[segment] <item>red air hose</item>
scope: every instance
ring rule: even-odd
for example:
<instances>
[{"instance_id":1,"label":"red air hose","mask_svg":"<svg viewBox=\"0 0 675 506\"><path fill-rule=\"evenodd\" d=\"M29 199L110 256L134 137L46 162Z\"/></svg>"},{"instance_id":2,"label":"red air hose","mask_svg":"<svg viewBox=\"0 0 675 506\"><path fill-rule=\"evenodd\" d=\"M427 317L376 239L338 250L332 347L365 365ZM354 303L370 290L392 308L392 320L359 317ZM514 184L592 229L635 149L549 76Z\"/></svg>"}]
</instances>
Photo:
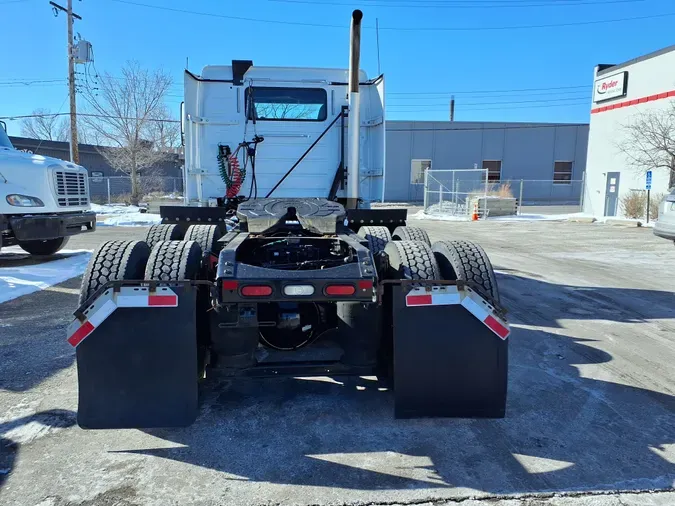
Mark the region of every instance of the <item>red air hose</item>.
<instances>
[{"instance_id":1,"label":"red air hose","mask_svg":"<svg viewBox=\"0 0 675 506\"><path fill-rule=\"evenodd\" d=\"M235 198L239 193L243 180L242 174L240 168L239 161L235 155L231 155L228 160L229 170L229 178L232 183L227 189L226 194L226 198Z\"/></svg>"}]
</instances>

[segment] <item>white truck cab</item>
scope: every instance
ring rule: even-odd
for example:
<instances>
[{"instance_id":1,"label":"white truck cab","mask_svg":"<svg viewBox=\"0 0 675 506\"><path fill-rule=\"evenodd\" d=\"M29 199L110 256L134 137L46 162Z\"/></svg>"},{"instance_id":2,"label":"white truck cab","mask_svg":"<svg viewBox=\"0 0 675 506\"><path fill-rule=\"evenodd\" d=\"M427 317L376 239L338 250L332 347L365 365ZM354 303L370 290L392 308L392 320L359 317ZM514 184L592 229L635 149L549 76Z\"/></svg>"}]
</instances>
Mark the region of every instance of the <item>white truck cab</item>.
<instances>
[{"instance_id":1,"label":"white truck cab","mask_svg":"<svg viewBox=\"0 0 675 506\"><path fill-rule=\"evenodd\" d=\"M7 135L3 124L0 128L0 247L17 245L32 255L50 255L60 250L67 242L69 236L95 230L96 216L90 209L90 203L87 170L81 166L58 159L24 152L14 148Z\"/></svg>"},{"instance_id":2,"label":"white truck cab","mask_svg":"<svg viewBox=\"0 0 675 506\"><path fill-rule=\"evenodd\" d=\"M185 205L201 207L212 206L226 194L226 183L218 166L219 149L226 145L234 154L242 143L255 138L265 140L255 144L255 166L248 165L239 193L242 198L326 198L340 200L358 196L361 208L382 200L385 164L384 75L369 80L364 70L357 71L360 90L360 109L353 108L357 117L347 119L346 110L350 104L349 71L345 69L254 66L251 60L234 60L231 65L212 65L204 67L200 76L186 70L184 82L185 96L182 118L185 149ZM247 165L247 157L241 148L236 155L241 166ZM348 172L355 187L351 195L347 183ZM356 153L351 147L355 145L361 147Z\"/></svg>"}]
</instances>

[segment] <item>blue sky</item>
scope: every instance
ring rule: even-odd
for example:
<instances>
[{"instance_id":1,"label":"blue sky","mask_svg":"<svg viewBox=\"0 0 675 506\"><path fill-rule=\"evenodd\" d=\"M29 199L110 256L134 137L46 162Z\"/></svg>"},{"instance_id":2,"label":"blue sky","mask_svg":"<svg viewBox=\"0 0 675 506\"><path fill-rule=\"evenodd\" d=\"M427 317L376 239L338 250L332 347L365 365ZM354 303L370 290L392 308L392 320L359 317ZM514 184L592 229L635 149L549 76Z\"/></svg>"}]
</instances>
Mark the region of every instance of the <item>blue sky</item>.
<instances>
[{"instance_id":1,"label":"blue sky","mask_svg":"<svg viewBox=\"0 0 675 506\"><path fill-rule=\"evenodd\" d=\"M387 78L387 119L447 120L450 93L456 94L456 120L586 122L589 116L593 66L599 63L617 63L675 43L671 30L675 19L674 0L361 0L248 0L243 2L222 0L75 0L73 9L84 18L74 29L93 44L96 70L117 75L125 61L133 59L150 68L162 67L175 78L167 104L177 115L182 89L182 73L188 57L190 69L198 72L205 64L227 64L233 59L252 59L256 65L346 67L348 62L348 23L352 8L364 10L362 66L371 76L377 73L375 18L379 19L381 68ZM46 0L0 0L0 31L4 48L0 64L0 116L28 114L37 108L66 111L66 20L63 14L55 18ZM8 121L9 134L19 134L19 121ZM607 23L594 22L627 18L643 18ZM517 29L513 26L566 25Z\"/></svg>"}]
</instances>

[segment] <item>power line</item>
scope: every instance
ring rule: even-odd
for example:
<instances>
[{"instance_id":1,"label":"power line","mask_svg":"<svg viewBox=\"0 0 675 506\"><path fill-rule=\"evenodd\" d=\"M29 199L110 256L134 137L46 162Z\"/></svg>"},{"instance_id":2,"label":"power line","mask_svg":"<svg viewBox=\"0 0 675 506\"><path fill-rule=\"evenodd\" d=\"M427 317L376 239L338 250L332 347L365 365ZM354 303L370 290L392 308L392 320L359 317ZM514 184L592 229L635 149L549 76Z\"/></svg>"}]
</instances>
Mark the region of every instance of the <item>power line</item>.
<instances>
[{"instance_id":1,"label":"power line","mask_svg":"<svg viewBox=\"0 0 675 506\"><path fill-rule=\"evenodd\" d=\"M380 27L380 30L398 31L451 32L482 31L494 31L562 27L592 25L669 17L675 16L675 12L667 13L600 20L594 20L558 23L522 25L476 27L411 27L407 26L397 27ZM164 6L154 5L126 0L110 0L114 2L184 14L188 14L242 21L275 24L328 28L338 28L342 29L349 28L345 25L326 24L303 22L251 18L173 8Z\"/></svg>"},{"instance_id":2,"label":"power line","mask_svg":"<svg viewBox=\"0 0 675 506\"><path fill-rule=\"evenodd\" d=\"M407 8L426 8L443 9L450 8L454 9L517 8L546 7L571 7L587 5L603 5L627 3L641 3L646 0L610 0L606 1L600 0L577 1L568 3L554 2L541 3L545 0L528 0L522 3L512 2L506 3L498 2L489 4L486 2L470 3L456 3L452 1L448 2L436 3L429 0L424 0L424 2L410 2L410 0L399 0L395 3L368 3L368 7ZM351 6L351 3L330 1L302 0L267 0L272 2L298 4L345 6Z\"/></svg>"},{"instance_id":3,"label":"power line","mask_svg":"<svg viewBox=\"0 0 675 506\"><path fill-rule=\"evenodd\" d=\"M180 120L161 119L151 118L126 117L118 116L106 115L87 113L78 113L78 116L92 117L127 120L146 121L173 123L180 123ZM53 117L70 115L67 113L50 113L48 114L40 114L18 115L0 117L3 120L12 121L26 118L47 117Z\"/></svg>"},{"instance_id":4,"label":"power line","mask_svg":"<svg viewBox=\"0 0 675 506\"><path fill-rule=\"evenodd\" d=\"M581 90L577 91L564 91L558 92L506 94L482 95L464 95L460 99L475 100L479 100L500 98L517 99L535 97L557 98L561 97L568 98L580 98L589 96L591 90ZM390 104L395 105L404 101L407 103L416 103L420 105L425 105L425 101L437 101L441 100L447 102L455 95L449 95L440 97L432 96L387 96L387 100Z\"/></svg>"},{"instance_id":5,"label":"power line","mask_svg":"<svg viewBox=\"0 0 675 506\"><path fill-rule=\"evenodd\" d=\"M590 99L590 97L568 97L564 98L560 98L531 100L513 101L482 102L457 103L458 106L467 105L508 105L515 104L551 102L565 102L576 101L584 99ZM447 107L449 103L430 104L391 104L392 107Z\"/></svg>"},{"instance_id":6,"label":"power line","mask_svg":"<svg viewBox=\"0 0 675 506\"><path fill-rule=\"evenodd\" d=\"M558 90L562 90L584 88L592 88L592 85L589 84L585 85L581 85L557 87L545 88L529 88L513 89L491 90L460 91L436 92L388 92L387 95L447 95L445 96L460 94L494 93L527 92L531 91Z\"/></svg>"},{"instance_id":7,"label":"power line","mask_svg":"<svg viewBox=\"0 0 675 506\"><path fill-rule=\"evenodd\" d=\"M590 101L586 100L581 102L575 103L553 104L530 105L526 106L515 106L511 107L507 106L492 107L470 108L464 109L460 107L455 110L459 112L472 111L507 110L522 109L547 108L560 107L568 107L586 105L586 106L590 105ZM408 112L412 113L418 111L410 110L412 111L404 110L392 110L391 108L387 108L387 112L394 112L403 113ZM426 110L423 112L430 112L441 111L441 108L435 110L431 109ZM447 110L448 105L446 104L443 110Z\"/></svg>"}]
</instances>

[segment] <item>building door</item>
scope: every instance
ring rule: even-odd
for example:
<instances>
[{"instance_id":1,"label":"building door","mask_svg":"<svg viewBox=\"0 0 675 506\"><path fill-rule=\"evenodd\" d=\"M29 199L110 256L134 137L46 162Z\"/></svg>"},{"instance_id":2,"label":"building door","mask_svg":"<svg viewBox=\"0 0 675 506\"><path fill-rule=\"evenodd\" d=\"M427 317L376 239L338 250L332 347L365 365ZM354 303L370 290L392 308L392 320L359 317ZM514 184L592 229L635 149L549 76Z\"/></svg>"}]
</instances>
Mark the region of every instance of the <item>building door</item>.
<instances>
[{"instance_id":1,"label":"building door","mask_svg":"<svg viewBox=\"0 0 675 506\"><path fill-rule=\"evenodd\" d=\"M618 172L608 172L607 174L605 200L605 209L604 216L616 216L617 212L619 191L620 173Z\"/></svg>"}]
</instances>

